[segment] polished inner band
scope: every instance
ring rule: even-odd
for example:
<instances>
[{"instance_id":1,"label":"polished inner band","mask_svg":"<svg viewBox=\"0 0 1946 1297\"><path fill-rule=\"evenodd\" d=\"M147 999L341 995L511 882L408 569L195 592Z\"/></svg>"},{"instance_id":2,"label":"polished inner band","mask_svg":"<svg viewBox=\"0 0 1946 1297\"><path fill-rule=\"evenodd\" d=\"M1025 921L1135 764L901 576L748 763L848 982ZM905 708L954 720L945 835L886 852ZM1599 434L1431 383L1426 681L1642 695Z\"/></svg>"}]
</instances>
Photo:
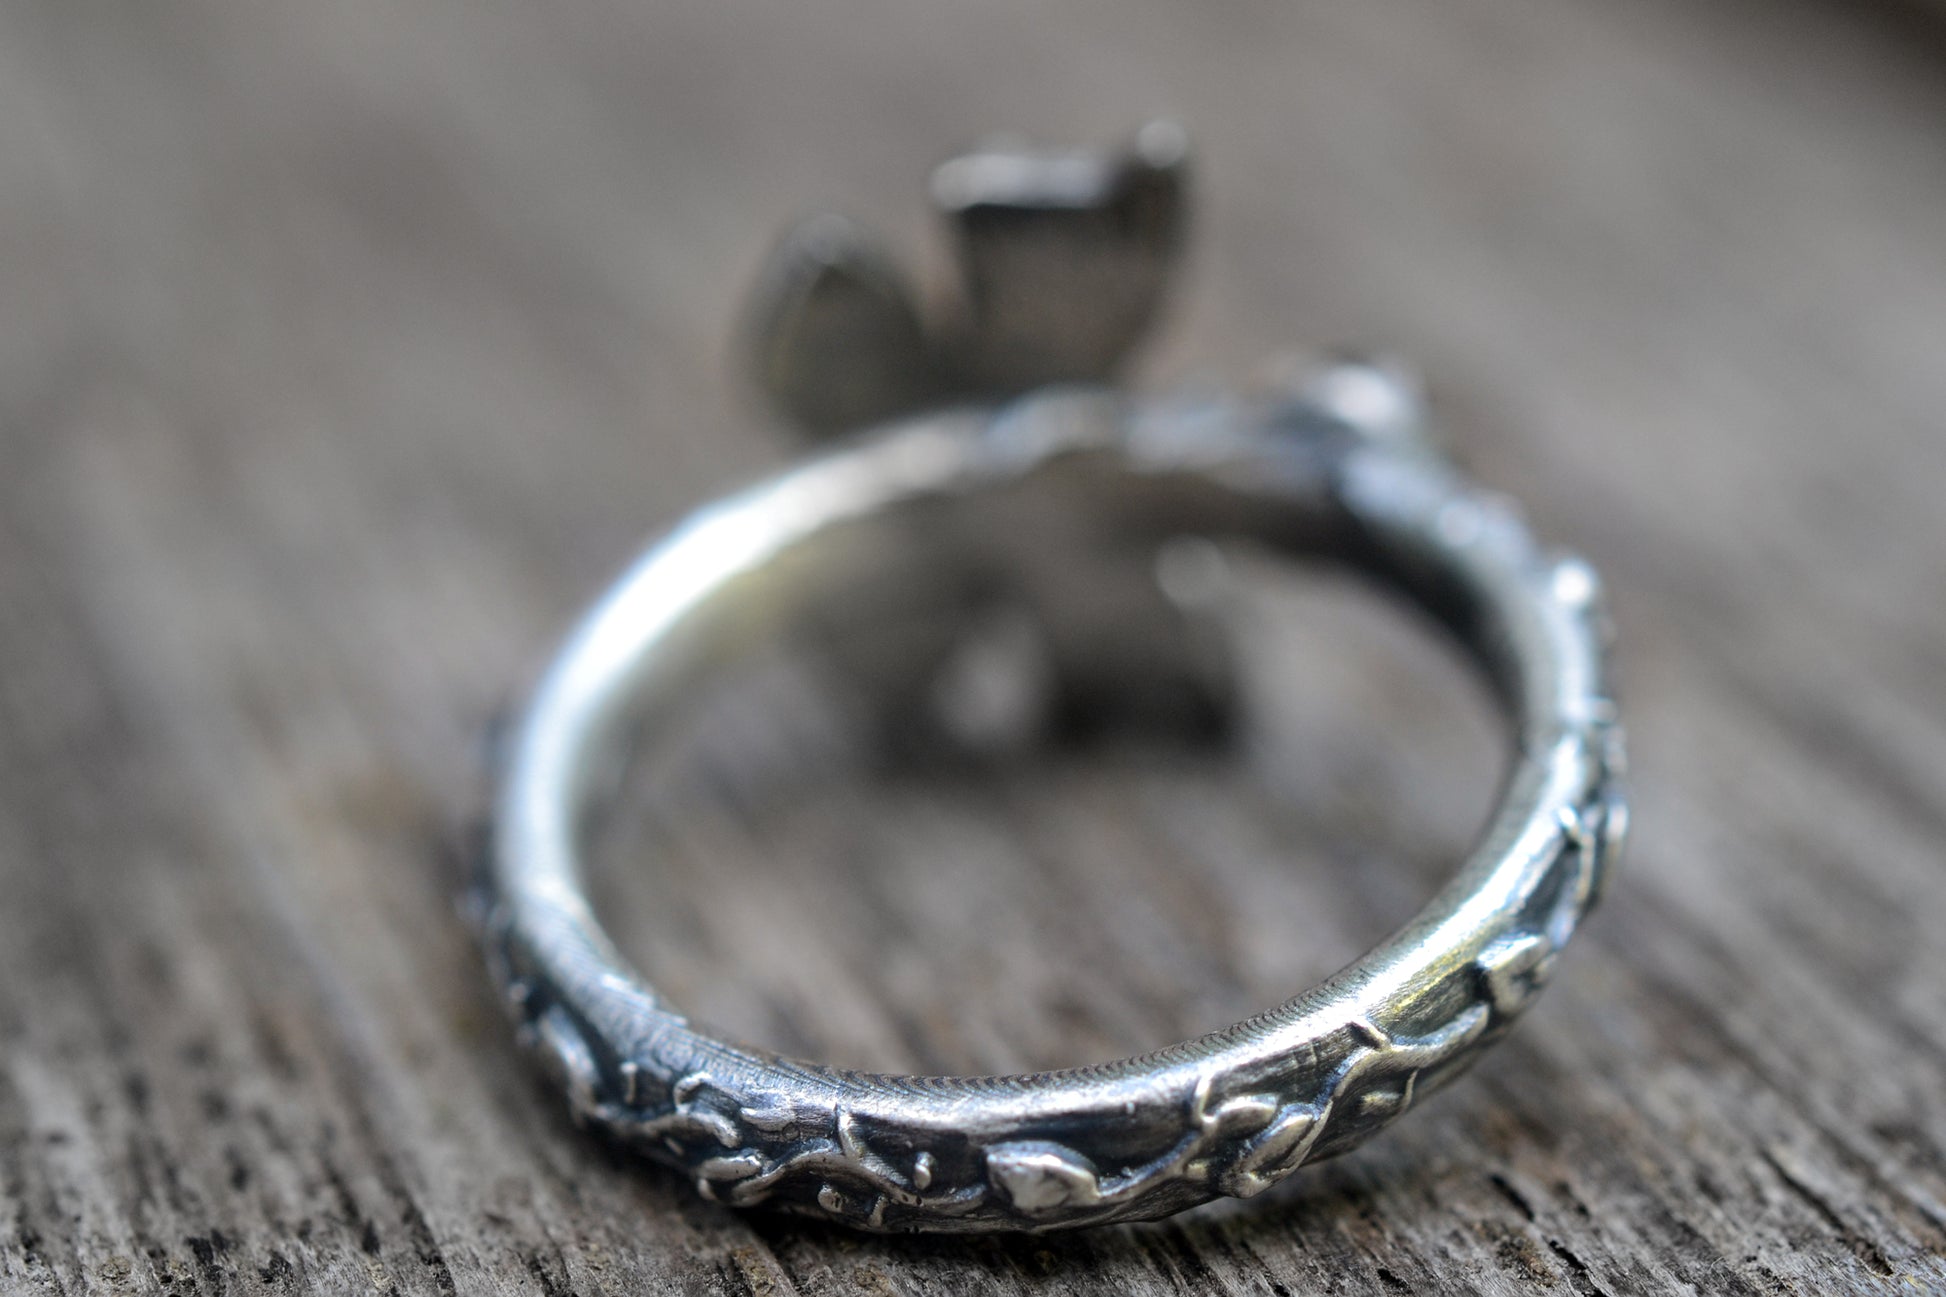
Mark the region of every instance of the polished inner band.
<instances>
[{"instance_id":1,"label":"polished inner band","mask_svg":"<svg viewBox=\"0 0 1946 1297\"><path fill-rule=\"evenodd\" d=\"M489 952L528 1042L565 1086L576 1116L686 1173L705 1196L738 1205L768 1202L878 1230L1038 1229L1160 1216L1223 1195L1254 1195L1309 1160L1347 1151L1467 1065L1528 1004L1599 888L1625 829L1620 732L1605 680L1599 583L1584 561L1543 552L1508 505L1470 485L1425 445L1370 436L1314 410L1217 402L1138 403L1104 390L1043 394L1004 408L930 416L875 433L697 513L644 555L580 624L536 691L507 757L489 852ZM589 910L580 863L589 815L616 786L632 741L653 737L692 682L746 645L762 643L807 600L841 598L848 576L891 554L993 566L1061 565L1030 518L1084 519L1090 532L1140 544L1186 535L1241 539L1362 569L1435 615L1485 672L1515 735L1513 764L1485 836L1454 877L1411 922L1326 982L1255 1018L1144 1057L1026 1077L894 1077L830 1069L702 1034L627 967Z\"/></svg>"}]
</instances>

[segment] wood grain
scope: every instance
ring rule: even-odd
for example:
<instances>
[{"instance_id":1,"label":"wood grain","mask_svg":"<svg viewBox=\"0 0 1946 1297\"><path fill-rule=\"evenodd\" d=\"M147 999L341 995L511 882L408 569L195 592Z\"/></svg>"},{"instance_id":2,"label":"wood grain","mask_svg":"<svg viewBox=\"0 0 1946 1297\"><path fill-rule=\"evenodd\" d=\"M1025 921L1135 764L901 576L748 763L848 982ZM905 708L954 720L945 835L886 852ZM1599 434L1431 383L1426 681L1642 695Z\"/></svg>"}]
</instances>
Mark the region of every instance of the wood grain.
<instances>
[{"instance_id":1,"label":"wood grain","mask_svg":"<svg viewBox=\"0 0 1946 1297\"><path fill-rule=\"evenodd\" d=\"M1911 27L1808 0L1447 0L1443 2L715 5L33 0L0 10L0 1287L19 1292L1096 1293L1946 1291L1946 436L1946 238L1946 63ZM735 389L724 343L755 260L782 219L830 205L885 224L918 255L924 168L979 132L1105 140L1157 110L1187 118L1204 146L1196 283L1151 372L1241 379L1280 348L1354 340L1396 347L1428 371L1451 440L1479 476L1520 496L1543 532L1595 556L1617 600L1639 810L1632 854L1540 1009L1492 1059L1376 1145L1253 1201L1150 1226L1047 1239L875 1241L710 1206L576 1133L512 1050L454 906L483 730L575 611L655 527L786 453ZM1266 737L1241 767L1152 753L1002 771L959 783L883 777L850 760L789 679L752 683L618 841L603 882L624 941L677 997L734 1032L847 1063L983 1070L1087 1061L1212 1026L1290 993L1408 915L1462 849L1493 788L1493 730L1436 645L1367 600L1308 585L1266 607Z\"/></svg>"}]
</instances>

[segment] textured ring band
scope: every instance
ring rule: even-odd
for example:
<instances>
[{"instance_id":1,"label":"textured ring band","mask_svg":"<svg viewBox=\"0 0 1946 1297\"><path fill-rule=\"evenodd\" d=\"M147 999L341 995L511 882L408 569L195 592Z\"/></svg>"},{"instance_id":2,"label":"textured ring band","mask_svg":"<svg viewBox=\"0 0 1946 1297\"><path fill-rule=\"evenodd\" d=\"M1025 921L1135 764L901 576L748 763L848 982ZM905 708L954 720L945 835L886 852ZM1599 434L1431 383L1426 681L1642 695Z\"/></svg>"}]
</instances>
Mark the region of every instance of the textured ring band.
<instances>
[{"instance_id":1,"label":"textured ring band","mask_svg":"<svg viewBox=\"0 0 1946 1297\"><path fill-rule=\"evenodd\" d=\"M531 1044L561 1080L579 1117L687 1173L704 1195L734 1205L768 1202L878 1230L1034 1229L1156 1217L1223 1195L1253 1195L1307 1161L1349 1150L1473 1060L1528 1003L1588 907L1623 836L1622 743L1603 667L1604 622L1596 577L1584 562L1543 552L1507 504L1473 487L1426 445L1329 400L1136 402L1107 389L1050 389L1003 406L920 417L877 432L695 514L627 573L576 631L531 700L504 772L489 853L491 960ZM1144 1057L1076 1070L998 1078L884 1076L835 1070L735 1045L700 1032L629 970L598 925L583 894L579 856L586 817L614 781L622 748L729 651L765 634L765 620L841 587L849 564L945 534L977 550L990 536L990 563L1060 565L1062 557L1007 543L1009 510L1040 497L1137 547L1170 536L1234 537L1363 569L1434 614L1483 669L1516 737L1513 766L1484 839L1453 879L1412 922L1327 982L1258 1017Z\"/></svg>"},{"instance_id":2,"label":"textured ring band","mask_svg":"<svg viewBox=\"0 0 1946 1297\"><path fill-rule=\"evenodd\" d=\"M704 1196L737 1205L765 1202L883 1230L1036 1229L1155 1217L1223 1195L1253 1195L1307 1161L1348 1150L1468 1064L1528 1003L1597 893L1625 832L1621 734L1604 677L1605 620L1590 567L1540 550L1509 505L1468 485L1426 440L1415 391L1392 369L1348 362L1297 388L1252 399L1131 399L1104 385L1154 315L1172 274L1185 222L1186 138L1157 122L1116 153L994 146L950 161L933 176L932 199L951 229L962 287L943 318L931 320L880 241L846 220L814 217L781 241L752 312L757 379L779 411L812 436L878 428L775 479L700 511L640 560L585 619L532 697L501 780L487 860L489 958L527 1042L558 1076L578 1117L688 1173ZM661 736L693 682L742 649L812 622L832 663L885 701L885 737L897 745L980 740L937 706L943 669L996 598L1027 614L1047 653L1050 714L1070 721L1165 700L1164 723L1220 721L1236 707L1218 615L1157 576L1164 548L1181 538L1240 541L1359 568L1443 621L1488 679L1515 738L1513 765L1483 842L1414 921L1323 984L1258 1017L1157 1053L1102 1066L1012 1078L898 1077L839 1071L731 1044L699 1031L628 969L592 915L580 882L583 829L618 780L631 739Z\"/></svg>"}]
</instances>

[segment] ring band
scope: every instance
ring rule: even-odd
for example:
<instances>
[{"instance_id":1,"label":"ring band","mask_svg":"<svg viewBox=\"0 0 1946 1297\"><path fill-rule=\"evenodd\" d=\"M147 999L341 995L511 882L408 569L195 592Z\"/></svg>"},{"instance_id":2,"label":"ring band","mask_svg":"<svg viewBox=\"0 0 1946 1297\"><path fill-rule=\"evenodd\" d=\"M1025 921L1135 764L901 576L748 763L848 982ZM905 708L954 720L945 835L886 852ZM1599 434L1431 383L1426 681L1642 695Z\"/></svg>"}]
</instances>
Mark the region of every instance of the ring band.
<instances>
[{"instance_id":1,"label":"ring band","mask_svg":"<svg viewBox=\"0 0 1946 1297\"><path fill-rule=\"evenodd\" d=\"M578 1118L686 1174L705 1197L739 1206L765 1202L875 1230L1043 1229L1158 1217L1225 1195L1252 1196L1309 1161L1348 1151L1468 1065L1526 1008L1599 891L1626 829L1622 736L1605 674L1606 623L1597 577L1584 561L1543 550L1508 503L1474 486L1425 442L1354 397L1385 392L1383 371L1350 365L1299 397L1136 399L1110 388L1057 386L997 404L922 414L888 425L697 512L639 559L578 626L534 693L506 755L487 854L489 959L527 1042L561 1083ZM1032 503L1141 553L1177 536L1235 539L1365 572L1441 621L1484 674L1515 738L1510 772L1484 838L1452 879L1412 921L1325 983L1229 1028L1135 1059L1023 1077L909 1077L836 1070L732 1043L701 1032L630 969L599 926L582 889L581 847L588 818L615 786L625 751L724 659L842 587L860 555L895 552L923 537L954 536L950 560L1002 571L1064 560L1012 542L1008 520Z\"/></svg>"},{"instance_id":2,"label":"ring band","mask_svg":"<svg viewBox=\"0 0 1946 1297\"><path fill-rule=\"evenodd\" d=\"M496 968L535 1044L583 1119L690 1173L702 1194L739 1206L768 1200L877 1229L1037 1228L1154 1217L1223 1195L1252 1195L1308 1160L1349 1150L1473 1059L1528 1002L1590 904L1622 836L1621 737L1604 679L1598 582L1584 561L1545 555L1513 514L1433 457L1373 440L1330 420L1266 419L1247 410L1126 408L1112 395L1035 398L995 416L934 417L892 430L703 510L650 551L584 621L541 684L517 737L501 792L491 850ZM774 1057L701 1034L630 971L598 926L582 892L577 850L593 793L611 780L624 730L676 694L719 649L725 631L748 629L746 599L781 597L766 579L941 507L977 508L982 496L1069 464L1104 492L1073 495L1201 535L1237 535L1360 565L1448 624L1485 672L1519 739L1514 768L1484 841L1450 884L1407 926L1330 981L1257 1018L1143 1058L1025 1078L912 1078L845 1072Z\"/></svg>"}]
</instances>

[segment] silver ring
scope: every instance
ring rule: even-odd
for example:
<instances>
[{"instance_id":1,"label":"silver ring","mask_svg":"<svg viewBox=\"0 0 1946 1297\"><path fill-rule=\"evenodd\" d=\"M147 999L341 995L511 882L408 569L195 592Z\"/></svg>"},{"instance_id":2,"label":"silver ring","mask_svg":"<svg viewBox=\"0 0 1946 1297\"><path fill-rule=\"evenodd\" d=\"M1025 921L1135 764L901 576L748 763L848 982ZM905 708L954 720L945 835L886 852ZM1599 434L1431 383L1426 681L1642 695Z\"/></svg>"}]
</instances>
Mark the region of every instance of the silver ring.
<instances>
[{"instance_id":1,"label":"silver ring","mask_svg":"<svg viewBox=\"0 0 1946 1297\"><path fill-rule=\"evenodd\" d=\"M1051 374L1042 347L1035 372L1010 386L962 358L1004 349L960 332L933 352L963 359L937 390L959 399L858 433L770 480L701 509L650 549L580 623L532 696L506 755L487 854L489 958L526 1041L564 1088L576 1117L688 1175L703 1196L737 1206L768 1203L874 1230L1047 1229L1162 1216L1224 1195L1252 1196L1309 1161L1348 1151L1465 1068L1529 1005L1600 889L1624 836L1623 744L1604 664L1606 629L1598 580L1587 562L1542 549L1509 504L1469 483L1426 439L1410 389L1381 365L1343 363L1304 387L1261 395L1138 398L1095 381L1112 344ZM863 1074L780 1057L702 1032L629 969L593 915L582 885L582 836L636 740L651 742L676 703L728 657L836 599L849 632L837 654L901 702L900 733L953 731L910 687L948 657L957 614L939 617L940 590L1044 589L1067 569L1153 581L1155 555L1180 537L1243 542L1360 569L1439 619L1484 673L1515 737L1513 763L1486 835L1453 878L1411 922L1329 980L1256 1017L1155 1053L1097 1066L1017 1077L928 1077ZM1043 153L974 154L934 189L971 244L995 239L1003 251L1066 237L1076 211L1095 218L1159 175L1181 174L1149 130L1135 148L1076 178ZM775 276L760 333L772 372L791 371L789 352L831 354L831 324L857 343L861 318L909 310L853 244L833 253L829 229L781 254L800 262L811 245L816 273ZM1199 611L1165 590L1124 631L1158 650L1116 681L1189 681L1219 708L1225 685L1192 650ZM860 404L861 382L805 389L802 370L770 390L796 413ZM924 614L942 633L899 654L865 652L878 621ZM807 282L830 303L832 275L869 309L829 311L799 340ZM1100 220L1076 239L1147 239L1151 255L1175 238ZM1107 559L1049 551L1053 532L1098 546ZM904 390L875 398L892 408L919 400ZM966 255L978 298L979 246ZM1056 624L1064 599L1036 604Z\"/></svg>"}]
</instances>

